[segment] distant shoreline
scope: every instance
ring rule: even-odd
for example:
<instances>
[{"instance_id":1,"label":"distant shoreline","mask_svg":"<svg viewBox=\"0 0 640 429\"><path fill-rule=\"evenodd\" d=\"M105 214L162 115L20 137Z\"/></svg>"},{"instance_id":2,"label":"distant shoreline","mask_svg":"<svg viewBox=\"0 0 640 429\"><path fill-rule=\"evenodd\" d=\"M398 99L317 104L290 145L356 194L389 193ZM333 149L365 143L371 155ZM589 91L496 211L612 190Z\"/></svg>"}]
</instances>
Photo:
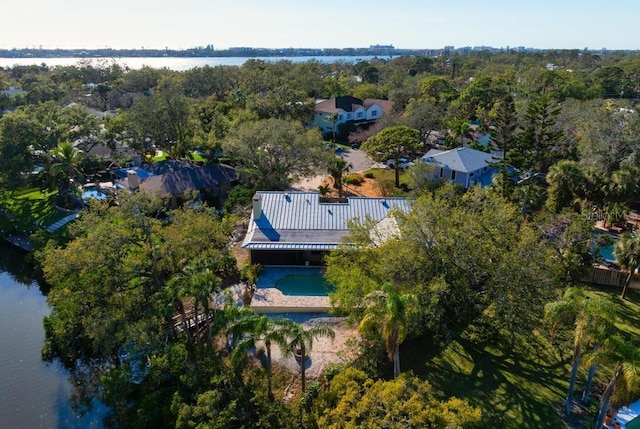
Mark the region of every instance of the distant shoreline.
<instances>
[{"instance_id":1,"label":"distant shoreline","mask_svg":"<svg viewBox=\"0 0 640 429\"><path fill-rule=\"evenodd\" d=\"M187 49L188 50L156 49L112 49L108 48L100 49L37 49L33 48L11 49L0 49L0 58L76 58L80 59L89 58L135 58L139 57L150 58L174 57L181 58L257 57L294 57L347 56L375 56L424 55L433 50L415 49L396 49L392 46L384 46L380 47L333 49L312 49L302 48L298 49L292 48L282 49L242 48L234 48L223 50L215 50L211 47Z\"/></svg>"},{"instance_id":2,"label":"distant shoreline","mask_svg":"<svg viewBox=\"0 0 640 429\"><path fill-rule=\"evenodd\" d=\"M241 47L217 50L210 46L187 49L114 49L110 48L92 49L76 48L72 49L20 48L0 49L0 58L75 58L79 59L104 58L227 58L241 57L245 58L294 57L356 57L361 56L394 57L407 55L414 56L436 56L477 51L500 53L519 52L574 51L582 52L587 49L569 49L535 48L519 46L515 47L468 46L462 47L447 46L440 48L434 48L408 49L396 48L392 45L373 45L367 48L294 48L276 49ZM637 52L639 50L609 50L603 49L589 50L590 53Z\"/></svg>"}]
</instances>

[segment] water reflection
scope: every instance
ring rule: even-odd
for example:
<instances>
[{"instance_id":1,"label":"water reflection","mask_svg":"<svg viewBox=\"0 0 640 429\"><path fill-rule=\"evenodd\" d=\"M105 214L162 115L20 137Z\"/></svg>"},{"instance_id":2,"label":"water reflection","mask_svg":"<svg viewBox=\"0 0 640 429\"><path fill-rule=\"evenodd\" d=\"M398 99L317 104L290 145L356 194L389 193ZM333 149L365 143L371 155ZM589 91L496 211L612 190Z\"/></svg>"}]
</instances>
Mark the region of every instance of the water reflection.
<instances>
[{"instance_id":1,"label":"water reflection","mask_svg":"<svg viewBox=\"0 0 640 429\"><path fill-rule=\"evenodd\" d=\"M47 363L42 361L40 351L44 342L43 317L50 312L39 285L35 280L35 272L25 261L25 255L4 244L0 244L0 420L0 427L14 428L102 428L100 421L105 409L98 410L79 418L70 403L71 386L68 380L68 373L57 363Z\"/></svg>"}]
</instances>

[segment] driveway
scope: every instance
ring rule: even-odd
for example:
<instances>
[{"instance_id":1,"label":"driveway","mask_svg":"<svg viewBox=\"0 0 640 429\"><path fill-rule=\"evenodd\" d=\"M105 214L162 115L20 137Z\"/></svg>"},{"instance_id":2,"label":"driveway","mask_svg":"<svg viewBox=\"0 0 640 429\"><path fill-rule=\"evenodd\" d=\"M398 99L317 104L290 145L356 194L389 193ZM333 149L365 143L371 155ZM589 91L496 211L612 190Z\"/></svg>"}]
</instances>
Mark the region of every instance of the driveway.
<instances>
[{"instance_id":1,"label":"driveway","mask_svg":"<svg viewBox=\"0 0 640 429\"><path fill-rule=\"evenodd\" d=\"M374 163L367 155L365 152L359 149L346 149L340 153L339 156L342 156L345 160L353 165L351 172L360 172L369 169Z\"/></svg>"},{"instance_id":2,"label":"driveway","mask_svg":"<svg viewBox=\"0 0 640 429\"><path fill-rule=\"evenodd\" d=\"M359 149L345 149L336 155L342 157L353 166L349 172L360 172L369 169L375 163L370 159L369 159L365 152ZM324 180L328 175L328 173L324 172L322 174L309 178L305 179L293 184L290 189L298 191L317 191L318 186L322 184Z\"/></svg>"}]
</instances>

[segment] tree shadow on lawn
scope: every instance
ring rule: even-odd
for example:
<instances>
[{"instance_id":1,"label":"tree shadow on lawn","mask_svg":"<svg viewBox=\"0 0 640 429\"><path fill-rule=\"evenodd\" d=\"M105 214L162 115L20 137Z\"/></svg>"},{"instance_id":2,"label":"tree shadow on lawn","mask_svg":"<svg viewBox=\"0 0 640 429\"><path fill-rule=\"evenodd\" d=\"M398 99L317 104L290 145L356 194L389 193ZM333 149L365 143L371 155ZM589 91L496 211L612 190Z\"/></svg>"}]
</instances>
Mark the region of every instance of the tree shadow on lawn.
<instances>
[{"instance_id":1,"label":"tree shadow on lawn","mask_svg":"<svg viewBox=\"0 0 640 429\"><path fill-rule=\"evenodd\" d=\"M68 213L58 210L55 206L56 194L43 194L39 198L33 197L34 193L32 192L11 201L10 211L19 221L21 228L32 229L37 226L46 227L65 217Z\"/></svg>"},{"instance_id":2,"label":"tree shadow on lawn","mask_svg":"<svg viewBox=\"0 0 640 429\"><path fill-rule=\"evenodd\" d=\"M640 291L631 289L627 292L627 298L624 300L620 299L621 287L611 286L603 286L595 287L589 286L588 289L594 294L610 300L613 307L613 310L616 315L617 323L618 328L624 332L624 334L632 336L631 340L636 343L640 343L640 320L638 317L640 310Z\"/></svg>"},{"instance_id":3,"label":"tree shadow on lawn","mask_svg":"<svg viewBox=\"0 0 640 429\"><path fill-rule=\"evenodd\" d=\"M520 428L564 427L554 407L563 399L568 387L569 372L567 359L558 360L557 356L551 354L551 346L543 341L539 344L519 345L513 348L506 344L501 347L482 347L464 339L459 339L450 344L447 348L430 356L425 356L424 343L417 340L405 343L401 355L402 370L412 370L415 374L428 381L434 386L434 390L443 393L443 399L453 396L466 400L472 405L481 408L483 413L483 421L487 427Z\"/></svg>"}]
</instances>

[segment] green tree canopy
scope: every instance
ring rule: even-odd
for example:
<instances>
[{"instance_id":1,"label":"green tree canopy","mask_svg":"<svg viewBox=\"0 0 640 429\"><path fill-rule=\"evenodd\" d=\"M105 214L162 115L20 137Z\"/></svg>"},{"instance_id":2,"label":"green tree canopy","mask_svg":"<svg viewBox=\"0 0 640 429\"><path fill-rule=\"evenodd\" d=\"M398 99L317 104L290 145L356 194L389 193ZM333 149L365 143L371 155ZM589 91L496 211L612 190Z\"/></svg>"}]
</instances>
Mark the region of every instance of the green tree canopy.
<instances>
[{"instance_id":1,"label":"green tree canopy","mask_svg":"<svg viewBox=\"0 0 640 429\"><path fill-rule=\"evenodd\" d=\"M347 368L332 379L327 391L320 394L315 407L318 427L322 429L352 429L364 427L371 428L459 428L474 427L480 424L482 418L481 411L454 397L447 400L437 400L431 387L426 381L422 381L411 375L405 374L392 381L374 380L368 379L365 373L352 368Z\"/></svg>"},{"instance_id":2,"label":"green tree canopy","mask_svg":"<svg viewBox=\"0 0 640 429\"><path fill-rule=\"evenodd\" d=\"M389 159L394 159L395 177L395 183L396 187L400 187L399 178L399 158L403 156L408 156L419 149L420 141L420 132L416 129L405 126L393 126L384 129L374 136L369 138L361 147L364 151L377 161L383 161Z\"/></svg>"},{"instance_id":3,"label":"green tree canopy","mask_svg":"<svg viewBox=\"0 0 640 429\"><path fill-rule=\"evenodd\" d=\"M228 135L223 144L223 149L227 155L235 159L242 175L247 181L261 189L281 190L286 189L294 182L301 178L313 175L325 165L328 154L323 149L321 138L317 130L305 131L299 123L277 119L261 120L242 124Z\"/></svg>"}]
</instances>

